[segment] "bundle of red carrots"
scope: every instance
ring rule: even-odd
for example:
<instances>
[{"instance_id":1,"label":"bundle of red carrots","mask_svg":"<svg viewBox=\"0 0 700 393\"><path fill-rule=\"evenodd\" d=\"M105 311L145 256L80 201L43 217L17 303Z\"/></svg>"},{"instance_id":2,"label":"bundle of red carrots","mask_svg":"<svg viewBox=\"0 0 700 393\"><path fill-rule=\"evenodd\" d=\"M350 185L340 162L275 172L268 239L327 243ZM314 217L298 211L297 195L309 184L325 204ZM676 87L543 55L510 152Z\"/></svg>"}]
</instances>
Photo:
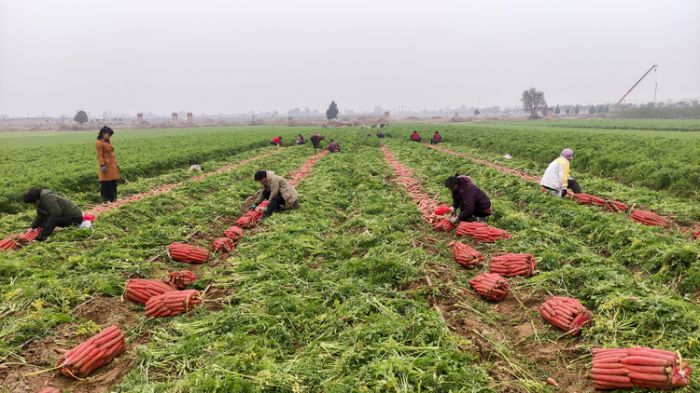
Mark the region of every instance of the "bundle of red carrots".
<instances>
[{"instance_id":1,"label":"bundle of red carrots","mask_svg":"<svg viewBox=\"0 0 700 393\"><path fill-rule=\"evenodd\" d=\"M220 237L222 238L218 238L213 241L212 246L213 247L215 251L222 252L232 252L235 247L233 240L227 237Z\"/></svg>"},{"instance_id":2,"label":"bundle of red carrots","mask_svg":"<svg viewBox=\"0 0 700 393\"><path fill-rule=\"evenodd\" d=\"M196 275L192 272L187 270L179 271L169 273L169 284L178 289L185 289L186 287L197 279Z\"/></svg>"},{"instance_id":3,"label":"bundle of red carrots","mask_svg":"<svg viewBox=\"0 0 700 393\"><path fill-rule=\"evenodd\" d=\"M457 227L456 234L460 236L472 236L476 233L477 229L483 228L488 226L487 224L479 222L461 222Z\"/></svg>"},{"instance_id":4,"label":"bundle of red carrots","mask_svg":"<svg viewBox=\"0 0 700 393\"><path fill-rule=\"evenodd\" d=\"M15 250L20 246L28 243L35 240L38 237L42 230L41 226L40 228L36 228L24 233L20 234L11 235L1 240L0 241L0 250Z\"/></svg>"},{"instance_id":5,"label":"bundle of red carrots","mask_svg":"<svg viewBox=\"0 0 700 393\"><path fill-rule=\"evenodd\" d=\"M7 238L0 240L0 250L14 250L18 247L18 243L15 239L11 237L7 237Z\"/></svg>"},{"instance_id":6,"label":"bundle of red carrots","mask_svg":"<svg viewBox=\"0 0 700 393\"><path fill-rule=\"evenodd\" d=\"M510 233L504 230L486 225L485 227L477 228L471 236L475 241L485 243L492 243L502 239L508 239L511 237Z\"/></svg>"},{"instance_id":7,"label":"bundle of red carrots","mask_svg":"<svg viewBox=\"0 0 700 393\"><path fill-rule=\"evenodd\" d=\"M189 311L202 303L199 291L195 290L183 290L167 292L150 298L146 304L145 310L148 317L172 317Z\"/></svg>"},{"instance_id":8,"label":"bundle of red carrots","mask_svg":"<svg viewBox=\"0 0 700 393\"><path fill-rule=\"evenodd\" d=\"M493 273L497 273L505 277L524 276L530 276L534 273L536 266L536 262L534 256L530 254L524 254L509 253L497 256L496 256L491 259L489 266L489 271Z\"/></svg>"},{"instance_id":9,"label":"bundle of red carrots","mask_svg":"<svg viewBox=\"0 0 700 393\"><path fill-rule=\"evenodd\" d=\"M605 349L592 349L592 377L595 388L603 390L616 389L644 388L668 390L674 388L688 386L690 379L691 369L686 362L682 361L676 353L670 351L640 347L635 348Z\"/></svg>"},{"instance_id":10,"label":"bundle of red carrots","mask_svg":"<svg viewBox=\"0 0 700 393\"><path fill-rule=\"evenodd\" d=\"M476 266L483 260L483 256L476 250L470 246L459 242L454 242L452 246L452 252L454 260L459 264L464 267L470 268Z\"/></svg>"},{"instance_id":11,"label":"bundle of red carrots","mask_svg":"<svg viewBox=\"0 0 700 393\"><path fill-rule=\"evenodd\" d=\"M666 218L656 214L650 211L644 210L634 209L629 216L632 220L648 226L660 226L666 228L670 227L670 221Z\"/></svg>"},{"instance_id":12,"label":"bundle of red carrots","mask_svg":"<svg viewBox=\"0 0 700 393\"><path fill-rule=\"evenodd\" d=\"M196 264L201 264L207 262L209 258L209 251L203 248L183 243L172 243L167 248L168 255L172 260L182 262Z\"/></svg>"},{"instance_id":13,"label":"bundle of red carrots","mask_svg":"<svg viewBox=\"0 0 700 393\"><path fill-rule=\"evenodd\" d=\"M503 277L496 273L483 273L472 278L469 283L480 296L488 300L495 301L497 302L502 300L509 294L509 286L507 280Z\"/></svg>"},{"instance_id":14,"label":"bundle of red carrots","mask_svg":"<svg viewBox=\"0 0 700 393\"><path fill-rule=\"evenodd\" d=\"M121 330L116 326L110 326L94 336L59 357L56 366L63 375L72 378L83 378L88 376L96 369L109 363L117 356L124 352L125 348L125 342Z\"/></svg>"},{"instance_id":15,"label":"bundle of red carrots","mask_svg":"<svg viewBox=\"0 0 700 393\"><path fill-rule=\"evenodd\" d=\"M585 205L589 205L604 206L606 201L602 198L598 197L594 195L582 193L578 193L573 195L573 200L580 204Z\"/></svg>"},{"instance_id":16,"label":"bundle of red carrots","mask_svg":"<svg viewBox=\"0 0 700 393\"><path fill-rule=\"evenodd\" d=\"M234 242L239 240L244 236L244 232L242 228L237 226L231 226L224 231L224 235L234 241Z\"/></svg>"},{"instance_id":17,"label":"bundle of red carrots","mask_svg":"<svg viewBox=\"0 0 700 393\"><path fill-rule=\"evenodd\" d=\"M699 229L693 233L693 239L700 239L700 229Z\"/></svg>"},{"instance_id":18,"label":"bundle of red carrots","mask_svg":"<svg viewBox=\"0 0 700 393\"><path fill-rule=\"evenodd\" d=\"M492 227L487 224L478 222L461 222L458 226L456 231L457 235L464 236L471 236L474 240L478 242L491 243L503 239L507 239L512 236L506 231L498 228Z\"/></svg>"},{"instance_id":19,"label":"bundle of red carrots","mask_svg":"<svg viewBox=\"0 0 700 393\"><path fill-rule=\"evenodd\" d=\"M59 389L53 387L47 386L48 387L44 387L43 389L38 392L40 393L61 393Z\"/></svg>"},{"instance_id":20,"label":"bundle of red carrots","mask_svg":"<svg viewBox=\"0 0 700 393\"><path fill-rule=\"evenodd\" d=\"M443 219L437 218L433 223L433 228L437 231L449 232L455 228L455 224L454 226L448 219Z\"/></svg>"},{"instance_id":21,"label":"bundle of red carrots","mask_svg":"<svg viewBox=\"0 0 700 393\"><path fill-rule=\"evenodd\" d=\"M622 202L613 200L606 200L605 202L604 209L611 212L623 212L627 211L628 207L628 205Z\"/></svg>"},{"instance_id":22,"label":"bundle of red carrots","mask_svg":"<svg viewBox=\"0 0 700 393\"><path fill-rule=\"evenodd\" d=\"M170 285L161 281L146 279L130 279L126 282L125 287L124 298L135 303L146 304L151 297L160 295L166 292L174 291L177 290Z\"/></svg>"},{"instance_id":23,"label":"bundle of red carrots","mask_svg":"<svg viewBox=\"0 0 700 393\"><path fill-rule=\"evenodd\" d=\"M269 202L266 199L253 210L247 212L236 221L236 226L247 229L252 228L263 218L264 211L267 206Z\"/></svg>"},{"instance_id":24,"label":"bundle of red carrots","mask_svg":"<svg viewBox=\"0 0 700 393\"><path fill-rule=\"evenodd\" d=\"M560 329L573 335L579 334L581 328L590 322L592 318L591 312L586 308L575 298L555 296L546 300L540 307L540 315L548 322Z\"/></svg>"}]
</instances>

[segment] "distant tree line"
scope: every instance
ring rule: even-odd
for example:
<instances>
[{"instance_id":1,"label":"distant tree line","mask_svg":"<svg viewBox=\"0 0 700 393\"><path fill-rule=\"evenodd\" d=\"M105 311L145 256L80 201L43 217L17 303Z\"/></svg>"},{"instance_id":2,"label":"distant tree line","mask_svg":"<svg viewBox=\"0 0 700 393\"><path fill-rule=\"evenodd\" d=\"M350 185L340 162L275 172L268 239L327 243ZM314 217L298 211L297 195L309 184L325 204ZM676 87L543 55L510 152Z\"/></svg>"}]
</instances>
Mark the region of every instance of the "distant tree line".
<instances>
[{"instance_id":1,"label":"distant tree line","mask_svg":"<svg viewBox=\"0 0 700 393\"><path fill-rule=\"evenodd\" d=\"M700 118L700 100L692 100L663 103L656 103L650 102L645 104L633 105L628 104L615 111L615 117L626 118Z\"/></svg>"}]
</instances>

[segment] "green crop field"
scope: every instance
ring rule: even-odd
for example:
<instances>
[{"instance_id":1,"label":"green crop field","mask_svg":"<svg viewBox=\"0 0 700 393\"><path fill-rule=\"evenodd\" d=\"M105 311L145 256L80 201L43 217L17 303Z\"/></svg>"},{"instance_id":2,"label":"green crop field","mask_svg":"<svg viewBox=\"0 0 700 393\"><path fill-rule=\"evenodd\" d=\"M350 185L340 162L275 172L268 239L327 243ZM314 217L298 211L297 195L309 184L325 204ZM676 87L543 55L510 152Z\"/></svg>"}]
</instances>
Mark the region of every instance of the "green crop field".
<instances>
[{"instance_id":1,"label":"green crop field","mask_svg":"<svg viewBox=\"0 0 700 393\"><path fill-rule=\"evenodd\" d=\"M373 129L347 128L218 127L169 130L117 130L113 140L126 182L120 183L120 197L140 193L173 182L179 186L99 214L92 228L60 230L46 241L0 252L0 392L35 392L48 383L70 392L590 392L591 348L644 346L675 351L694 368L700 367L700 244L690 236L700 221L700 135L697 121L616 121L496 122L473 124L391 124L384 139L375 138ZM49 187L85 206L98 203L94 132L0 133L0 170L3 174L0 196L0 238L24 230L33 213L21 201L22 191L31 186ZM297 177L301 208L273 215L245 233L231 253L212 252L207 264L189 265L171 260L164 250L172 242L184 242L211 250L213 242L246 211L259 185L251 179L256 169L269 169L288 178ZM452 232L436 232L412 197L419 191L439 202L452 202L443 180L456 172L467 174L491 197L496 215L488 224L510 232L510 238L484 244ZM668 228L644 226L620 214L540 193L539 187L486 162L539 176L564 146L576 150L571 169L586 192L661 214L672 221ZM202 292L205 302L188 313L169 318L146 318L143 306L122 299L127 278L163 279L175 270L193 270L198 277L189 287ZM72 380L55 370L58 355L112 324L120 327L126 340L126 351L85 379ZM537 264L537 275L509 278L510 294L500 303L482 300L470 286L469 279L488 270L489 259L504 252L534 254ZM539 306L552 295L576 297L594 316L579 336L568 335L542 320ZM320 155L309 145L270 147L270 137L281 134L288 143L300 132L307 137L317 132L341 142L341 153ZM467 269L454 262L450 245L457 240L473 247L485 258L477 268ZM399 162L417 186L407 188L387 155ZM430 149L425 142L436 129L443 133L442 150ZM199 163L210 176L194 180L188 166ZM684 393L700 391L700 380L694 375ZM408 141L412 129L421 131L423 144ZM235 164L225 171L215 171L226 164Z\"/></svg>"}]
</instances>

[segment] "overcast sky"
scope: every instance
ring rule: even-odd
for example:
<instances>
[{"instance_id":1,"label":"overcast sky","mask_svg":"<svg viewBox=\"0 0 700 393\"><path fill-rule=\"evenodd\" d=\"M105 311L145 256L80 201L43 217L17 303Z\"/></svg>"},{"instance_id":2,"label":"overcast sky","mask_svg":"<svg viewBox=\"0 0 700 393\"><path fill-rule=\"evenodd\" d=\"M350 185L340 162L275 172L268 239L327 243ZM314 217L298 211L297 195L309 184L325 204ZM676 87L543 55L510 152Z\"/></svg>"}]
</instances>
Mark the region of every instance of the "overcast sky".
<instances>
[{"instance_id":1,"label":"overcast sky","mask_svg":"<svg viewBox=\"0 0 700 393\"><path fill-rule=\"evenodd\" d=\"M136 0L0 0L0 114L19 116L30 114L70 114L81 108L97 114L106 111L130 113L186 111L216 113L278 110L283 113L294 107L324 109L333 98L341 109L371 109L375 107L417 109L465 106L518 105L521 92L532 85L544 91L548 104L614 102L653 64L659 64L658 72L649 76L629 98L631 102L651 101L658 80L658 99L700 97L700 0L475 1L345 0L292 1Z\"/></svg>"}]
</instances>

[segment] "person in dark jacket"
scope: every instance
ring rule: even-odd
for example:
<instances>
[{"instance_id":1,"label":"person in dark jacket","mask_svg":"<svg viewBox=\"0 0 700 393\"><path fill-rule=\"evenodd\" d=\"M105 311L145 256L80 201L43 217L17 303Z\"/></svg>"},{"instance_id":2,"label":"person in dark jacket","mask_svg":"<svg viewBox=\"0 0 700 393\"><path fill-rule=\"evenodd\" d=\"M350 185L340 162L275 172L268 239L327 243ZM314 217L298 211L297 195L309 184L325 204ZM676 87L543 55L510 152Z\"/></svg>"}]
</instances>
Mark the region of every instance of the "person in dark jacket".
<instances>
[{"instance_id":1,"label":"person in dark jacket","mask_svg":"<svg viewBox=\"0 0 700 393\"><path fill-rule=\"evenodd\" d=\"M445 182L445 186L451 190L453 201L453 215L450 219L451 224L456 224L462 221L470 222L473 221L486 222L488 217L493 214L490 200L486 194L474 184L470 177L457 174L448 178Z\"/></svg>"},{"instance_id":2,"label":"person in dark jacket","mask_svg":"<svg viewBox=\"0 0 700 393\"><path fill-rule=\"evenodd\" d=\"M296 144L298 145L302 145L306 142L303 136L304 135L299 134L296 139Z\"/></svg>"},{"instance_id":3,"label":"person in dark jacket","mask_svg":"<svg viewBox=\"0 0 700 393\"><path fill-rule=\"evenodd\" d=\"M36 216L31 225L29 231L41 227L41 232L36 239L38 241L46 240L54 231L56 227L79 226L83 225L83 215L81 210L76 204L64 197L55 194L52 190L44 189L30 189L24 194L23 199L25 203L32 204L36 207Z\"/></svg>"},{"instance_id":4,"label":"person in dark jacket","mask_svg":"<svg viewBox=\"0 0 700 393\"><path fill-rule=\"evenodd\" d=\"M310 139L314 148L314 149L318 149L322 146L320 146L321 141L325 139L322 135L319 134L315 134L311 136Z\"/></svg>"},{"instance_id":5,"label":"person in dark jacket","mask_svg":"<svg viewBox=\"0 0 700 393\"><path fill-rule=\"evenodd\" d=\"M435 132L430 142L431 145L436 145L441 142L442 138L442 137L438 131L435 131Z\"/></svg>"}]
</instances>

